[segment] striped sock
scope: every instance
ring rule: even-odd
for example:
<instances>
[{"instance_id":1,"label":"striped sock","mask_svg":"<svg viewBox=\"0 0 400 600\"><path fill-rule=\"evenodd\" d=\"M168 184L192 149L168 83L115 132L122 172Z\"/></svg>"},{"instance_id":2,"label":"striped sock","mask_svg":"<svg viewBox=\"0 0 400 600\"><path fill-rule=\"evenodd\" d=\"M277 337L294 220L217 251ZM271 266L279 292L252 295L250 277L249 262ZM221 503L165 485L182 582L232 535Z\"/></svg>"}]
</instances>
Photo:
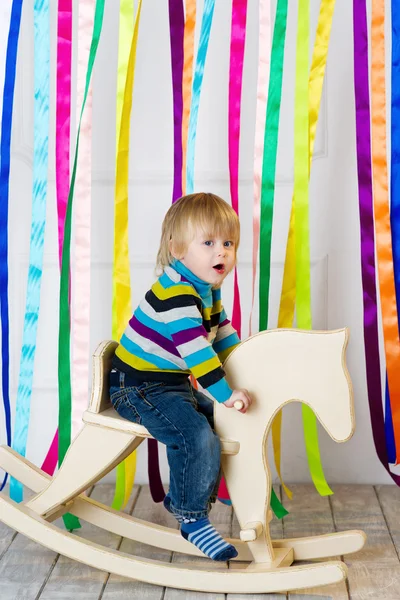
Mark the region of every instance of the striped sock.
<instances>
[{"instance_id":1,"label":"striped sock","mask_svg":"<svg viewBox=\"0 0 400 600\"><path fill-rule=\"evenodd\" d=\"M183 522L181 525L181 533L184 538L196 546L206 555L210 558L217 561L226 561L236 557L238 553L235 547L225 541L210 522L208 518L203 518L194 522L188 523Z\"/></svg>"}]
</instances>

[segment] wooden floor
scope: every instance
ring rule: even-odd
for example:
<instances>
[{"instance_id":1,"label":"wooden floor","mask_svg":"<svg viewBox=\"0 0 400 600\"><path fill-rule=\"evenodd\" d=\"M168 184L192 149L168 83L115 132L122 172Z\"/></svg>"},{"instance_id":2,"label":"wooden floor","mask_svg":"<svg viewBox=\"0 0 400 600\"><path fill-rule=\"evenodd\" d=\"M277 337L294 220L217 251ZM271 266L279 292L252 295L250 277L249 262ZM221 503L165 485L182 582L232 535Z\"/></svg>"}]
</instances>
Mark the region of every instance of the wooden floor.
<instances>
[{"instance_id":1,"label":"wooden floor","mask_svg":"<svg viewBox=\"0 0 400 600\"><path fill-rule=\"evenodd\" d=\"M286 594L254 595L227 595L226 600L253 599L284 600L327 599L400 600L400 489L394 486L360 486L338 485L334 487L335 494L329 498L319 497L311 485L293 485L294 500L284 502L291 514L281 521L272 520L272 537L299 537L356 528L364 530L369 538L362 552L343 558L349 568L349 580L339 585ZM44 548L0 524L0 600L150 600L225 600L225 595L198 593L158 587L104 573L72 561ZM108 533L83 522L82 527L76 534L106 546L141 556L169 562L186 561L187 557L162 550L158 550ZM177 527L174 518L159 504L153 504L147 486L135 486L127 511L137 517L170 527ZM218 502L211 515L213 523L226 536L238 537L238 525L231 508ZM110 505L113 497L113 485L100 484L91 489L91 497ZM277 495L282 491L276 487Z\"/></svg>"}]
</instances>

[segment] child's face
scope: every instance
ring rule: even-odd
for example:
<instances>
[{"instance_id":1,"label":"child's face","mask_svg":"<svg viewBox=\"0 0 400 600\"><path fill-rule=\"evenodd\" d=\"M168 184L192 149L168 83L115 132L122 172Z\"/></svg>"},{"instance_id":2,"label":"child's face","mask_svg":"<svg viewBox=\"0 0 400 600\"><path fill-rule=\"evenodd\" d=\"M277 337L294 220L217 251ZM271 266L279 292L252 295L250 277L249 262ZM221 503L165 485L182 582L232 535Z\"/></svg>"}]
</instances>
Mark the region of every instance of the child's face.
<instances>
[{"instance_id":1,"label":"child's face","mask_svg":"<svg viewBox=\"0 0 400 600\"><path fill-rule=\"evenodd\" d=\"M206 235L202 230L196 229L194 238L190 243L183 257L178 257L184 265L194 273L198 277L204 281L215 286L221 285L225 278L235 265L236 259L236 249L233 241L229 239Z\"/></svg>"}]
</instances>

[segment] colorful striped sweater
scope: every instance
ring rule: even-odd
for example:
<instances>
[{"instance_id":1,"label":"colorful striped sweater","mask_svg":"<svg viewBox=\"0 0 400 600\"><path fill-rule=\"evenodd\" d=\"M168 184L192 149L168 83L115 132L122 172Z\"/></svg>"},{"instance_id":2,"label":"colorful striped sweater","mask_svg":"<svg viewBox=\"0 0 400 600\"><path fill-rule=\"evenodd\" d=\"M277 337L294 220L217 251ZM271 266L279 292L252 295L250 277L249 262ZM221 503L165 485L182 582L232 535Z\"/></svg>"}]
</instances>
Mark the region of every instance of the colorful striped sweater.
<instances>
[{"instance_id":1,"label":"colorful striped sweater","mask_svg":"<svg viewBox=\"0 0 400 600\"><path fill-rule=\"evenodd\" d=\"M205 393L220 402L228 400L232 392L225 378L222 363L229 354L241 341L228 319L221 303L221 289L212 289L211 285L199 279L179 261L174 261L173 265L165 268L164 272L146 294L135 311L119 342L113 361L114 367L129 374L140 381L159 380L173 383L187 379L190 374L194 376Z\"/></svg>"}]
</instances>

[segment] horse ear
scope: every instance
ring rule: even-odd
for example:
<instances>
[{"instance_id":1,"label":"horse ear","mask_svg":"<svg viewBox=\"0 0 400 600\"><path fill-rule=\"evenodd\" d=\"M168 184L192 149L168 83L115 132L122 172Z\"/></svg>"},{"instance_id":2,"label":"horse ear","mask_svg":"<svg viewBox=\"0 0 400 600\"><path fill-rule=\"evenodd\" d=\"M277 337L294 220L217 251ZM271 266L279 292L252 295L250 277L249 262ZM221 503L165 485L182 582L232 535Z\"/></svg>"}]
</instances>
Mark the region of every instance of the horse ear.
<instances>
[{"instance_id":1,"label":"horse ear","mask_svg":"<svg viewBox=\"0 0 400 600\"><path fill-rule=\"evenodd\" d=\"M337 336L337 340L341 339L341 362L344 378L346 382L345 384L347 388L349 411L343 411L341 418L341 427L343 430L336 440L342 442L346 441L351 438L354 432L355 428L354 401L352 381L346 363L346 351L349 339L349 328L345 327L345 328L337 330L331 332L333 336ZM333 439L335 439L329 431L328 432ZM347 395L343 394L343 398Z\"/></svg>"},{"instance_id":2,"label":"horse ear","mask_svg":"<svg viewBox=\"0 0 400 600\"><path fill-rule=\"evenodd\" d=\"M332 333L342 337L344 341L344 344L347 345L349 338L350 333L348 327L345 327L340 329L332 331Z\"/></svg>"},{"instance_id":3,"label":"horse ear","mask_svg":"<svg viewBox=\"0 0 400 600\"><path fill-rule=\"evenodd\" d=\"M346 350L348 345L350 332L348 327L344 327L346 328L339 329L332 332L334 336L335 335L339 336L342 340L342 359L344 370L347 371L346 364L345 356Z\"/></svg>"}]
</instances>

